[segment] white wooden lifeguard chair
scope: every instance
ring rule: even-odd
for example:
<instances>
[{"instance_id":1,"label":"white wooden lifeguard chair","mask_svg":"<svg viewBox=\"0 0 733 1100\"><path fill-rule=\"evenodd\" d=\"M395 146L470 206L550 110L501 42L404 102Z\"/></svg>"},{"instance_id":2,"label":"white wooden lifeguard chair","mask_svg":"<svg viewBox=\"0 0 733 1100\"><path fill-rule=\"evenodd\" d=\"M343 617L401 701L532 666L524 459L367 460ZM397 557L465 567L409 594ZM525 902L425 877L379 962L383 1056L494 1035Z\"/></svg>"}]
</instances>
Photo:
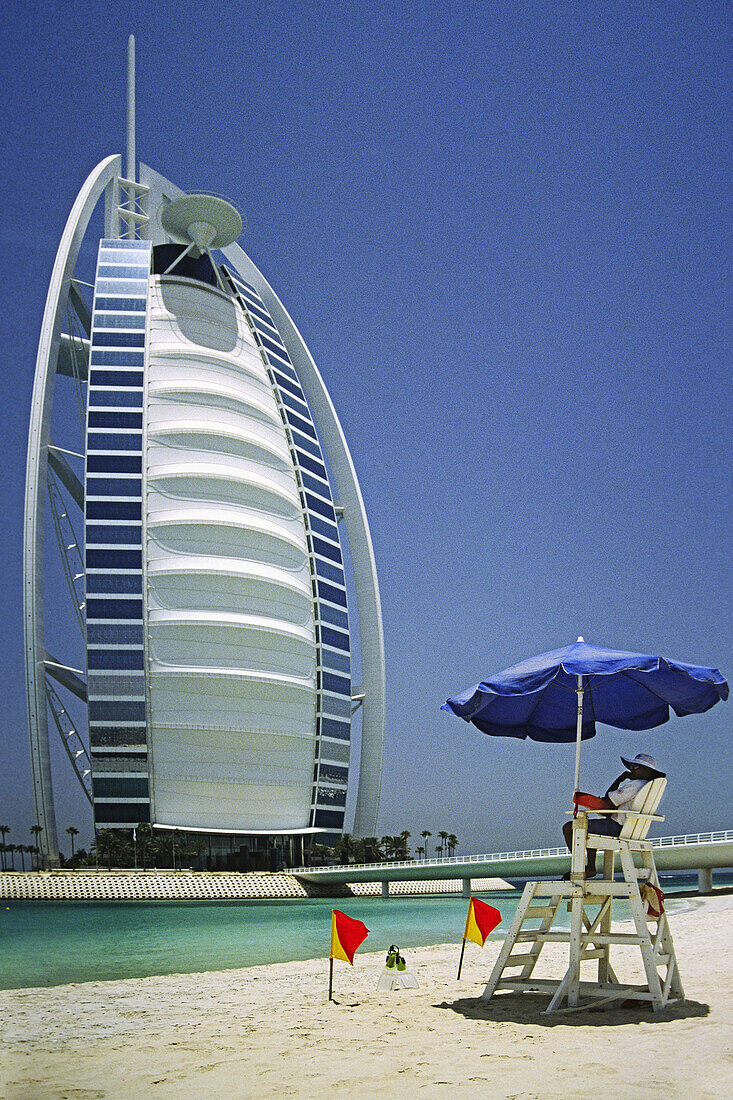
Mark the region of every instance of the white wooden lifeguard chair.
<instances>
[{"instance_id":1,"label":"white wooden lifeguard chair","mask_svg":"<svg viewBox=\"0 0 733 1100\"><path fill-rule=\"evenodd\" d=\"M660 888L651 842L645 839L652 821L665 820L655 813L667 783L663 777L651 781L638 793L626 815L619 838L591 834L591 848L603 852L603 876L586 881L585 871L588 842L588 811L580 808L573 820L570 881L527 882L516 913L482 997L487 1000L500 989L553 993L546 1012L584 1008L626 999L651 1002L655 1012L664 1008L670 1001L684 999L672 938L663 906L643 897L645 884ZM611 945L640 946L647 986L620 983L610 963ZM543 947L546 942L569 942L569 966L561 981L531 977ZM635 927L635 932L612 932L613 901L620 898L629 903ZM565 899L571 915L570 930L551 930L561 905ZM581 963L597 959L597 981L581 980ZM614 881L615 857L619 855L624 880Z\"/></svg>"}]
</instances>

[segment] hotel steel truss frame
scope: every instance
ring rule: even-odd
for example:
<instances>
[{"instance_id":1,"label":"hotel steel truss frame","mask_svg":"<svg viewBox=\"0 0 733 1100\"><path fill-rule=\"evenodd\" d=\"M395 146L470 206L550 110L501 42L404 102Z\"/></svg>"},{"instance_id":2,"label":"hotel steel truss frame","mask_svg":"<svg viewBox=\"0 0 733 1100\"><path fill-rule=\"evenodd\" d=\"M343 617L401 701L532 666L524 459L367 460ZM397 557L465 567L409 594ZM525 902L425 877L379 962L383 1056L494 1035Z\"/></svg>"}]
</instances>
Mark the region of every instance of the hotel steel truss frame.
<instances>
[{"instance_id":1,"label":"hotel steel truss frame","mask_svg":"<svg viewBox=\"0 0 733 1100\"><path fill-rule=\"evenodd\" d=\"M89 332L90 312L74 279L75 264L91 217L103 194L106 198L106 223L111 225L115 193L121 172L121 156L111 156L102 161L87 178L72 207L55 259L41 327L30 415L24 519L24 612L28 717L36 820L41 829L39 844L44 865L55 865L59 857L51 772L48 720L49 711L88 798L89 788L86 748L54 686L48 682L51 676L85 702L87 689L78 671L48 655L45 639L43 596L46 548L44 542L46 498L50 496L57 537L61 537L63 569L74 598L76 618L83 630L83 602L80 598L81 548L72 533L64 540L73 527L58 483L62 483L69 497L83 509L83 488L65 457L66 451L50 439L50 423L57 375L75 377L81 402L82 365L87 345L79 327ZM75 547L79 556L68 560ZM65 321L69 331L61 332Z\"/></svg>"}]
</instances>

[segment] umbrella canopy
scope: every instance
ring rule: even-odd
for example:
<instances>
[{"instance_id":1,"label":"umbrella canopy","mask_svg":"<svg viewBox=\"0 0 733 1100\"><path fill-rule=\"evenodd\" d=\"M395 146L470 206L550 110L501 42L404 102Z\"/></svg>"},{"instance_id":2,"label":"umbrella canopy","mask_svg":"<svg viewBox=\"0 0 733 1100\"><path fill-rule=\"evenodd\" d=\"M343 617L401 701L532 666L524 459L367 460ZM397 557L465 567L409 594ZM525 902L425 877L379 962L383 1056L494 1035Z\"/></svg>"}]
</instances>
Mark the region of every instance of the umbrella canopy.
<instances>
[{"instance_id":1,"label":"umbrella canopy","mask_svg":"<svg viewBox=\"0 0 733 1100\"><path fill-rule=\"evenodd\" d=\"M580 718L582 740L594 737L596 721L627 730L649 729L662 724L670 718L670 706L678 716L704 712L728 696L728 684L718 669L686 664L656 656L618 651L590 645L580 639L572 645L528 659L447 700L442 708L455 714L487 734L548 742L575 742ZM580 711L577 690L583 688Z\"/></svg>"}]
</instances>

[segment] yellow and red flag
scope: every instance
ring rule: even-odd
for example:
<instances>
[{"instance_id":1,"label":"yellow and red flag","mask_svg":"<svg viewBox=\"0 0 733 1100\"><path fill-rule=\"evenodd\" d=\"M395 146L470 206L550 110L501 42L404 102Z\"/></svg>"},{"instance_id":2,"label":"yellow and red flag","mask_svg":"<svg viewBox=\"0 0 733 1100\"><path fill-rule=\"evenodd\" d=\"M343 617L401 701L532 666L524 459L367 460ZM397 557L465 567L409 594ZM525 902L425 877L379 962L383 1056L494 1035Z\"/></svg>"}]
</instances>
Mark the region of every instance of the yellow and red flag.
<instances>
[{"instance_id":1,"label":"yellow and red flag","mask_svg":"<svg viewBox=\"0 0 733 1100\"><path fill-rule=\"evenodd\" d=\"M500 924L502 918L499 910L474 897L470 897L469 906L463 939L472 941L483 947L486 939L492 930Z\"/></svg>"},{"instance_id":2,"label":"yellow and red flag","mask_svg":"<svg viewBox=\"0 0 733 1100\"><path fill-rule=\"evenodd\" d=\"M330 959L340 959L353 965L354 953L370 932L361 921L350 917L336 909L332 909L332 918Z\"/></svg>"}]
</instances>

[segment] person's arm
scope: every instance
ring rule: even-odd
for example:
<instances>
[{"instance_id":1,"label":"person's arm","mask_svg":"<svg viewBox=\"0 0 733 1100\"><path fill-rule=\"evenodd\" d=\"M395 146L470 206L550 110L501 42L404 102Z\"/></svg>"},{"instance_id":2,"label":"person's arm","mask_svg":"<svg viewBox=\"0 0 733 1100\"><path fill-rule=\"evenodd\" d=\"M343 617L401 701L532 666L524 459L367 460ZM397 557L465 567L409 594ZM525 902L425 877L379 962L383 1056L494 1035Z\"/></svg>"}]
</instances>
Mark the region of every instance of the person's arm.
<instances>
[{"instance_id":1,"label":"person's arm","mask_svg":"<svg viewBox=\"0 0 733 1100\"><path fill-rule=\"evenodd\" d=\"M614 805L610 802L606 796L601 797L590 794L587 792L576 791L574 797L574 802L576 806L581 806L587 809L593 810L608 809L615 809Z\"/></svg>"},{"instance_id":2,"label":"person's arm","mask_svg":"<svg viewBox=\"0 0 733 1100\"><path fill-rule=\"evenodd\" d=\"M638 779L636 780L629 778L616 790L609 790L608 795L615 809L616 808L627 808L633 803L634 799L639 792L645 785L647 781Z\"/></svg>"},{"instance_id":3,"label":"person's arm","mask_svg":"<svg viewBox=\"0 0 733 1100\"><path fill-rule=\"evenodd\" d=\"M607 790L604 797L608 799L610 794L616 790L622 783L625 779L630 778L630 773L626 770L614 780Z\"/></svg>"}]
</instances>

